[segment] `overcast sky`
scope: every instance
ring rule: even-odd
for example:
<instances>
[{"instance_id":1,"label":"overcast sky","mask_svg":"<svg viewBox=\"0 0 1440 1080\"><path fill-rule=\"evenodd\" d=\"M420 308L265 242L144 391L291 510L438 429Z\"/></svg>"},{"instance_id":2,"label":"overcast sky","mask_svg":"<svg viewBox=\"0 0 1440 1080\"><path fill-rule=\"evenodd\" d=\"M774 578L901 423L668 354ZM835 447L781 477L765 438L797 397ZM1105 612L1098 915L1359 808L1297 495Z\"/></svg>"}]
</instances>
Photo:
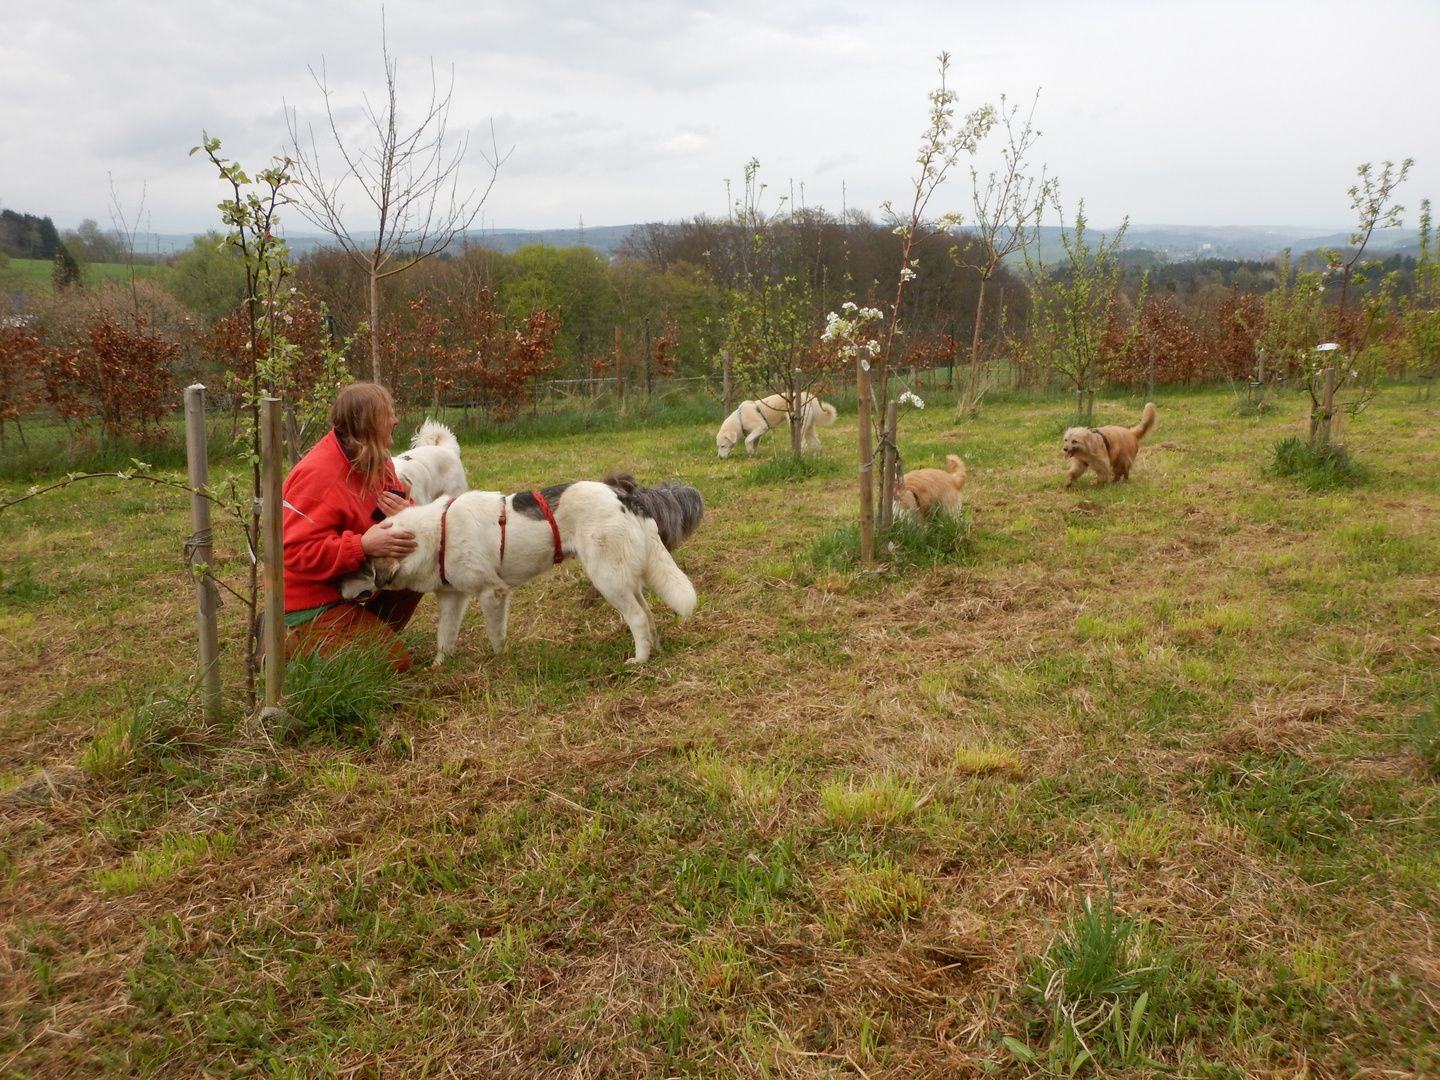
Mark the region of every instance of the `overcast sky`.
<instances>
[{"instance_id":1,"label":"overcast sky","mask_svg":"<svg viewBox=\"0 0 1440 1080\"><path fill-rule=\"evenodd\" d=\"M482 184L491 128L506 160L482 211L485 227L533 229L611 225L724 213L749 158L759 159L767 210L790 193L830 210L907 203L939 50L949 50L960 111L1007 96L1027 107L1038 89L1041 138L1032 156L1060 179L1067 210L1083 197L1093 224L1291 225L1340 230L1351 223L1346 192L1359 162L1414 157L1417 163L1400 195L1412 228L1421 197L1440 198L1440 4L1433 0L1172 3L1076 0L764 0L393 0L384 7L389 47L398 64L402 122L426 103L432 62L443 84L454 78L451 135L470 134L465 187ZM252 172L288 149L284 105L295 107L302 124L323 123L323 99L311 75L323 62L340 120L354 134L362 96L383 93L380 3L339 0L0 0L0 207L53 218L62 230L91 217L110 228L112 186L128 218L145 205L141 231L181 234L220 226L215 204L226 193L208 162L187 155L206 130ZM970 186L967 172L942 187L933 209L966 211ZM288 232L316 231L291 213ZM988 171L996 159L983 151L974 163Z\"/></svg>"}]
</instances>

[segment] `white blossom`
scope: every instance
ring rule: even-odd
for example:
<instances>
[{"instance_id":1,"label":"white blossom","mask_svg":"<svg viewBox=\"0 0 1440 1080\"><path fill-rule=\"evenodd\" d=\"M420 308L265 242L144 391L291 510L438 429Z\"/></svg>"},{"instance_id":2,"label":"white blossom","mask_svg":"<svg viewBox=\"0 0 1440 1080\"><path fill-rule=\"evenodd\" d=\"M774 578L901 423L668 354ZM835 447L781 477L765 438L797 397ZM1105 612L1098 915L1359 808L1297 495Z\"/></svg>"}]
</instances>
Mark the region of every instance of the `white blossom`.
<instances>
[{"instance_id":1,"label":"white blossom","mask_svg":"<svg viewBox=\"0 0 1440 1080\"><path fill-rule=\"evenodd\" d=\"M918 409L923 409L925 405L924 401L911 391L907 391L898 398L900 404L909 404Z\"/></svg>"}]
</instances>

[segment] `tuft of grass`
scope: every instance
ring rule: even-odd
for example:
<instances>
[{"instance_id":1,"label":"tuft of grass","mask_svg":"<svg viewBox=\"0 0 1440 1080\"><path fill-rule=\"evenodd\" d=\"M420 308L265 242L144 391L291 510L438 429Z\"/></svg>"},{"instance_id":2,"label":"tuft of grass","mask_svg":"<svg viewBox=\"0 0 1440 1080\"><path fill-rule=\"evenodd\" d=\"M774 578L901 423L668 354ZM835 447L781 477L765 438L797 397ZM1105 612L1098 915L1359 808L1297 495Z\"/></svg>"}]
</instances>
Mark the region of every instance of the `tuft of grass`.
<instances>
[{"instance_id":1,"label":"tuft of grass","mask_svg":"<svg viewBox=\"0 0 1440 1080\"><path fill-rule=\"evenodd\" d=\"M889 564L891 572L970 562L973 556L969 514L963 511L958 515L934 514L927 522L909 514L896 517L889 531L876 539L876 558ZM824 532L811 545L806 559L816 574L852 571L859 565L860 529L858 523L848 522Z\"/></svg>"},{"instance_id":2,"label":"tuft of grass","mask_svg":"<svg viewBox=\"0 0 1440 1080\"><path fill-rule=\"evenodd\" d=\"M846 878L842 891L847 907L858 915L886 922L899 922L917 918L929 900L929 891L923 879L901 867L889 857L880 857L862 866L852 867Z\"/></svg>"},{"instance_id":3,"label":"tuft of grass","mask_svg":"<svg viewBox=\"0 0 1440 1080\"><path fill-rule=\"evenodd\" d=\"M837 780L820 789L819 798L827 823L840 828L863 826L885 827L910 816L926 804L931 797L932 791L921 792L915 784L892 773L885 773L868 778L857 787L852 780Z\"/></svg>"},{"instance_id":4,"label":"tuft of grass","mask_svg":"<svg viewBox=\"0 0 1440 1080\"><path fill-rule=\"evenodd\" d=\"M1359 485L1368 478L1368 470L1352 457L1345 446L1336 443L1319 450L1298 437L1290 437L1274 445L1270 470L1275 475L1294 480L1307 490L1312 492Z\"/></svg>"},{"instance_id":5,"label":"tuft of grass","mask_svg":"<svg viewBox=\"0 0 1440 1080\"><path fill-rule=\"evenodd\" d=\"M922 567L930 567L966 561L970 554L970 515L964 509L958 514L935 513L923 521L917 515L903 514L896 517L881 543L877 543L877 554L883 553L894 565Z\"/></svg>"},{"instance_id":6,"label":"tuft of grass","mask_svg":"<svg viewBox=\"0 0 1440 1080\"><path fill-rule=\"evenodd\" d=\"M957 773L975 775L994 773L1005 773L1015 776L1022 776L1023 770L1018 754L1009 749L993 746L972 747L962 746L956 748L954 768Z\"/></svg>"},{"instance_id":7,"label":"tuft of grass","mask_svg":"<svg viewBox=\"0 0 1440 1080\"><path fill-rule=\"evenodd\" d=\"M297 721L292 733L302 742L337 741L366 746L373 745L380 736L380 718L395 708L407 695L383 650L359 644L327 656L315 651L299 654L287 662L285 708Z\"/></svg>"},{"instance_id":8,"label":"tuft of grass","mask_svg":"<svg viewBox=\"0 0 1440 1080\"><path fill-rule=\"evenodd\" d=\"M1167 972L1167 964L1145 954L1143 938L1137 919L1121 917L1116 911L1107 872L1107 893L1102 904L1083 897L1080 907L1053 938L1045 953L1032 963L1024 997L1041 1009L1044 1019L1030 1025L1029 1042L1006 1037L1005 1045L1022 1063L1044 1063L1049 1071L1073 1077L1088 1065L1103 1074L1109 1068L1159 1064L1145 1054L1152 1030L1160 1027L1151 1002ZM1036 1042L1045 1044L1043 1050L1034 1049Z\"/></svg>"},{"instance_id":9,"label":"tuft of grass","mask_svg":"<svg viewBox=\"0 0 1440 1080\"><path fill-rule=\"evenodd\" d=\"M19 605L45 602L57 595L57 589L45 582L35 577L31 563L27 560L20 562L8 575L0 568L0 603Z\"/></svg>"},{"instance_id":10,"label":"tuft of grass","mask_svg":"<svg viewBox=\"0 0 1440 1080\"><path fill-rule=\"evenodd\" d=\"M206 835L179 834L166 836L157 850L134 852L126 856L121 866L95 873L94 886L109 895L129 895L143 888L170 880L188 867L207 857L225 857L235 852L236 840L233 831Z\"/></svg>"},{"instance_id":11,"label":"tuft of grass","mask_svg":"<svg viewBox=\"0 0 1440 1080\"><path fill-rule=\"evenodd\" d=\"M196 705L195 690L151 693L128 717L123 715L109 722L94 738L80 759L80 766L97 780L113 781L174 760L175 754L200 745L185 738Z\"/></svg>"},{"instance_id":12,"label":"tuft of grass","mask_svg":"<svg viewBox=\"0 0 1440 1080\"><path fill-rule=\"evenodd\" d=\"M785 483L800 483L819 477L842 476L843 470L838 460L806 454L797 460L789 451L759 463L743 474L742 482L751 485L769 485Z\"/></svg>"},{"instance_id":13,"label":"tuft of grass","mask_svg":"<svg viewBox=\"0 0 1440 1080\"><path fill-rule=\"evenodd\" d=\"M1440 694L1437 694L1434 701L1429 708L1416 716L1413 723L1411 736L1415 752L1426 775L1432 779L1440 779Z\"/></svg>"}]
</instances>

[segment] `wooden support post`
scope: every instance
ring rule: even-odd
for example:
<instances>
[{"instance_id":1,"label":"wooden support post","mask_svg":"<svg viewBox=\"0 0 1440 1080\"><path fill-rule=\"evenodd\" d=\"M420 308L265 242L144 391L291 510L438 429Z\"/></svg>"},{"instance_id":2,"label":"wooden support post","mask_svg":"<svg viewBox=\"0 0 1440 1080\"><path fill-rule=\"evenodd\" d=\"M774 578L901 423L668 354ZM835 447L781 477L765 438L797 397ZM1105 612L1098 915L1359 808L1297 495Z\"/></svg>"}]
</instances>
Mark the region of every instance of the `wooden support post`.
<instances>
[{"instance_id":1,"label":"wooden support post","mask_svg":"<svg viewBox=\"0 0 1440 1080\"><path fill-rule=\"evenodd\" d=\"M219 721L221 708L221 683L219 663L218 620L218 590L211 573L213 546L210 499L198 493L208 487L208 445L205 420L205 386L197 383L186 388L184 395L188 473L188 485L191 489L191 536L185 545L196 590L199 661L198 675L202 708L207 722L213 723Z\"/></svg>"},{"instance_id":2,"label":"wooden support post","mask_svg":"<svg viewBox=\"0 0 1440 1080\"><path fill-rule=\"evenodd\" d=\"M283 435L283 399L267 397L261 401L261 426L263 542L264 624L264 703L267 708L279 708L283 699L285 678L282 485L285 465Z\"/></svg>"},{"instance_id":3,"label":"wooden support post","mask_svg":"<svg viewBox=\"0 0 1440 1080\"><path fill-rule=\"evenodd\" d=\"M861 357L857 359L856 381L859 418L859 466L861 553L861 565L868 568L873 563L875 538L872 421L874 401L867 358Z\"/></svg>"},{"instance_id":4,"label":"wooden support post","mask_svg":"<svg viewBox=\"0 0 1440 1080\"><path fill-rule=\"evenodd\" d=\"M722 391L724 415L728 417L732 409L733 399L733 385L731 352L727 349L722 352Z\"/></svg>"},{"instance_id":5,"label":"wooden support post","mask_svg":"<svg viewBox=\"0 0 1440 1080\"><path fill-rule=\"evenodd\" d=\"M1324 385L1320 418L1318 448L1324 449L1330 446L1336 376L1336 369L1328 366L1324 371Z\"/></svg>"},{"instance_id":6,"label":"wooden support post","mask_svg":"<svg viewBox=\"0 0 1440 1080\"><path fill-rule=\"evenodd\" d=\"M887 401L884 430L885 436L881 451L881 479L878 509L878 533L885 534L891 526L893 518L893 492L896 481L898 406L896 401Z\"/></svg>"}]
</instances>

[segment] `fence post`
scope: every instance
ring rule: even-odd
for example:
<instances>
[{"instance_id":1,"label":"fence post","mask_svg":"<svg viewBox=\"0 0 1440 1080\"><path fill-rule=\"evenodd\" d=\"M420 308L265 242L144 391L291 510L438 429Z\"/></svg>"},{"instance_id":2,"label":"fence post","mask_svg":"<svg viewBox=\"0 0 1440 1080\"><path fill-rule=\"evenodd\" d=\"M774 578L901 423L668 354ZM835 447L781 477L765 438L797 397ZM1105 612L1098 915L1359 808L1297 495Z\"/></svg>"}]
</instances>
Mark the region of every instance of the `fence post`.
<instances>
[{"instance_id":1,"label":"fence post","mask_svg":"<svg viewBox=\"0 0 1440 1080\"><path fill-rule=\"evenodd\" d=\"M220 716L221 689L217 616L218 606L218 590L211 574L213 543L210 500L199 493L208 487L208 446L205 421L205 385L196 383L187 387L184 392L188 481L191 492L191 535L185 546L196 588L199 661L200 698L206 722L217 722Z\"/></svg>"},{"instance_id":2,"label":"fence post","mask_svg":"<svg viewBox=\"0 0 1440 1080\"><path fill-rule=\"evenodd\" d=\"M283 435L283 399L267 397L261 401L261 429L264 584L265 597L264 646L265 707L279 708L283 699L285 675L282 486L284 458Z\"/></svg>"}]
</instances>

